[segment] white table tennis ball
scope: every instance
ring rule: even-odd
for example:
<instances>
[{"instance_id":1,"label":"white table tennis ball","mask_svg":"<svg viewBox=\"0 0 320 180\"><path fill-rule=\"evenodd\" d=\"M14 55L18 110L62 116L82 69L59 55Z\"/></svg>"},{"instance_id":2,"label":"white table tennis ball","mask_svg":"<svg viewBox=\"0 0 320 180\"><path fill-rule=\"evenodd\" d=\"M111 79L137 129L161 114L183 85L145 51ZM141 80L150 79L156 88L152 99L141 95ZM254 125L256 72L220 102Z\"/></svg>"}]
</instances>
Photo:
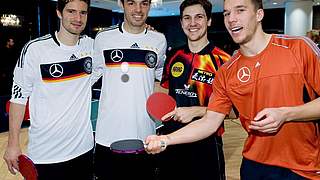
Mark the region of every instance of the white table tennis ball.
<instances>
[{"instance_id":1,"label":"white table tennis ball","mask_svg":"<svg viewBox=\"0 0 320 180\"><path fill-rule=\"evenodd\" d=\"M126 62L122 62L121 65L121 69L122 73L127 73L129 68L129 64Z\"/></svg>"}]
</instances>

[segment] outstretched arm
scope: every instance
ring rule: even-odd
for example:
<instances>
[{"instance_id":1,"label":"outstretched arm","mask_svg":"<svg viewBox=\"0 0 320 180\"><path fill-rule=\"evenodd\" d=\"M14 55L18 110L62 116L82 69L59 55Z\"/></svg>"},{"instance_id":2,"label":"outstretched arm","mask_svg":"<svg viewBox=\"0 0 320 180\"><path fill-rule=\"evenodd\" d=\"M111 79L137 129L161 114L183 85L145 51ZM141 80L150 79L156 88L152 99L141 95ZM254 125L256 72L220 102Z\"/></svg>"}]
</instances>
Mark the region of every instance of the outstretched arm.
<instances>
[{"instance_id":1,"label":"outstretched arm","mask_svg":"<svg viewBox=\"0 0 320 180\"><path fill-rule=\"evenodd\" d=\"M146 151L149 153L153 154L161 152L161 151L165 150L166 146L169 145L188 143L197 141L205 138L211 135L212 134L219 128L225 117L225 115L223 114L208 110L206 114L200 119L195 121L180 129L170 134L166 135L157 136L155 135L148 136L145 143L147 144Z\"/></svg>"}]
</instances>

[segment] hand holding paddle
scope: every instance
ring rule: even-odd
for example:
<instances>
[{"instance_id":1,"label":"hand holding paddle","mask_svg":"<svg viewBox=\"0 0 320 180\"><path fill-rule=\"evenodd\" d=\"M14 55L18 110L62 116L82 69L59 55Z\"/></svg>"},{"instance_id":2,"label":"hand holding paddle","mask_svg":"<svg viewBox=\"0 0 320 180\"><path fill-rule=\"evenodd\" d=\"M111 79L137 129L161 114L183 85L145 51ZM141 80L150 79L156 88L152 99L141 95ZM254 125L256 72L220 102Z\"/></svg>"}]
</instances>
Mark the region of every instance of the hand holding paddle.
<instances>
[{"instance_id":1,"label":"hand holding paddle","mask_svg":"<svg viewBox=\"0 0 320 180\"><path fill-rule=\"evenodd\" d=\"M170 96L168 94L159 92L156 92L149 96L149 97L146 103L146 108L148 113L154 120L161 121L167 121L171 119L174 114L174 111L176 107L176 103L174 99ZM166 114L170 113L171 111L173 115L168 115ZM168 116L162 117L165 115L167 115Z\"/></svg>"},{"instance_id":2,"label":"hand holding paddle","mask_svg":"<svg viewBox=\"0 0 320 180\"><path fill-rule=\"evenodd\" d=\"M169 137L166 135L159 135L161 136L155 135L151 135L147 137L145 143L147 144L145 148L145 149L148 154L156 154L161 152L164 151L169 143Z\"/></svg>"},{"instance_id":3,"label":"hand holding paddle","mask_svg":"<svg viewBox=\"0 0 320 180\"><path fill-rule=\"evenodd\" d=\"M38 176L36 168L34 165L34 164L31 159L24 155L21 155L18 157L19 161L19 171L21 174L25 179L26 180L37 180Z\"/></svg>"}]
</instances>

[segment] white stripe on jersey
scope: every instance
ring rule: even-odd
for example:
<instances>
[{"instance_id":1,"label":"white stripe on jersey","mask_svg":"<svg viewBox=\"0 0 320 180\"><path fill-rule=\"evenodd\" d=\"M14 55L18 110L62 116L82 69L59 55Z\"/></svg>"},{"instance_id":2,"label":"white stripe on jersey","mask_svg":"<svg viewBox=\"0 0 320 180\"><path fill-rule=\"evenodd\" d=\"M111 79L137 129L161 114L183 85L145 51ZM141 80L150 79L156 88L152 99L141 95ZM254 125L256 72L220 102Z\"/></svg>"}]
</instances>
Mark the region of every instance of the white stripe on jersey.
<instances>
[{"instance_id":1,"label":"white stripe on jersey","mask_svg":"<svg viewBox=\"0 0 320 180\"><path fill-rule=\"evenodd\" d=\"M310 39L306 37L302 36L287 36L279 35L274 37L277 37L275 38L288 39L299 39L304 41L313 51L319 58L320 56L320 50L316 44Z\"/></svg>"}]
</instances>

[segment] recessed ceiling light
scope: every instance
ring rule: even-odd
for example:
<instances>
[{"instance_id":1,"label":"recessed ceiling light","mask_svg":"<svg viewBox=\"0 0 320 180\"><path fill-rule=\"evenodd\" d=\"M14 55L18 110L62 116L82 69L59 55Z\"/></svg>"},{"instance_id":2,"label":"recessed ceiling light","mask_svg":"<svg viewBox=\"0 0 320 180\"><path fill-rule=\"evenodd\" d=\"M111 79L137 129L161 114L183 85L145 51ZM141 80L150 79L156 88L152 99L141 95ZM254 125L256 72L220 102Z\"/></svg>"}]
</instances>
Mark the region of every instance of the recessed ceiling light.
<instances>
[{"instance_id":1,"label":"recessed ceiling light","mask_svg":"<svg viewBox=\"0 0 320 180\"><path fill-rule=\"evenodd\" d=\"M276 2L271 3L274 5L275 5L279 4Z\"/></svg>"}]
</instances>

